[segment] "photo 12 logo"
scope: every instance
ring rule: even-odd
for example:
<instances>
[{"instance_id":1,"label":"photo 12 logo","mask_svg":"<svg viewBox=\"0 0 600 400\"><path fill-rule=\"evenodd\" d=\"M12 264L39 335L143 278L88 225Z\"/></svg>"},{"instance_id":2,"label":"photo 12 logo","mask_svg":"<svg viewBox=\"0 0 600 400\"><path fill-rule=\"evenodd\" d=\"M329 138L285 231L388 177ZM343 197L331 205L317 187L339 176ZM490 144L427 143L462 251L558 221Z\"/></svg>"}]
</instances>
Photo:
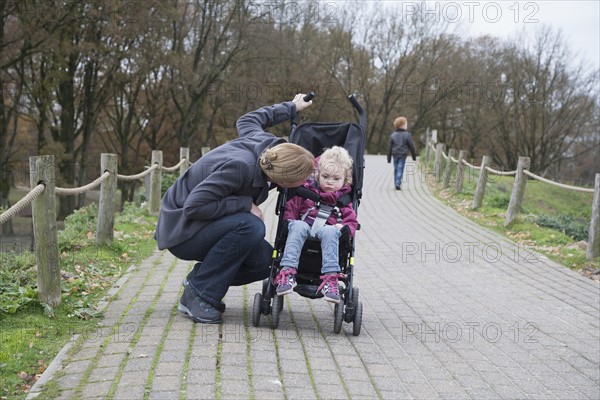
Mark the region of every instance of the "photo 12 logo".
<instances>
[{"instance_id":1,"label":"photo 12 logo","mask_svg":"<svg viewBox=\"0 0 600 400\"><path fill-rule=\"evenodd\" d=\"M403 20L406 22L414 18L418 18L423 21L436 22L434 23L444 22L452 24L461 22L476 23L489 23L493 24L500 23L538 23L539 4L535 2L522 2L516 1L512 2L486 1L465 1L461 2L449 1L421 1L419 2L402 2L402 12Z\"/></svg>"},{"instance_id":2,"label":"photo 12 logo","mask_svg":"<svg viewBox=\"0 0 600 400\"><path fill-rule=\"evenodd\" d=\"M402 326L402 342L405 343L411 340L417 340L421 342L438 342L455 343L460 342L473 343L478 340L482 340L489 343L495 343L506 340L516 343L539 343L537 336L540 327L535 323L531 322L515 322L510 325L504 325L493 321L485 322L466 322L438 322L432 323L418 322L404 322Z\"/></svg>"},{"instance_id":3,"label":"photo 12 logo","mask_svg":"<svg viewBox=\"0 0 600 400\"><path fill-rule=\"evenodd\" d=\"M497 243L493 242L482 243L476 242L448 242L442 243L438 242L432 243L420 242L403 242L402 245L401 257L403 264L416 259L422 262L433 262L438 263L442 262L452 264L463 262L468 263L474 263L484 261L491 264L501 261L504 256L507 261L519 263L536 263L540 261L533 246L526 246L516 243L508 247L504 247Z\"/></svg>"}]
</instances>

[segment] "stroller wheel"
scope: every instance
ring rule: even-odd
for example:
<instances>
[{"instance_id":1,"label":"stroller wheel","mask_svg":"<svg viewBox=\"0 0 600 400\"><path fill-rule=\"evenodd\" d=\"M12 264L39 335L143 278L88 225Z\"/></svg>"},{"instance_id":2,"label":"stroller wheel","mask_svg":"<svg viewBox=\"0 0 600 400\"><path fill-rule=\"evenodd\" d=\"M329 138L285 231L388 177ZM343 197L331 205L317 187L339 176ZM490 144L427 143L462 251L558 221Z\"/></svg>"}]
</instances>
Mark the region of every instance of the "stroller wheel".
<instances>
[{"instance_id":1,"label":"stroller wheel","mask_svg":"<svg viewBox=\"0 0 600 400\"><path fill-rule=\"evenodd\" d=\"M258 327L259 325L261 314L261 307L262 297L261 293L256 293L254 297L252 312L252 324L254 327Z\"/></svg>"},{"instance_id":2,"label":"stroller wheel","mask_svg":"<svg viewBox=\"0 0 600 400\"><path fill-rule=\"evenodd\" d=\"M352 300L351 307L346 307L346 309L344 317L345 322L349 323L353 321L354 320L354 316L356 312L356 308L359 300L359 288L355 287L354 287L352 291Z\"/></svg>"},{"instance_id":3,"label":"stroller wheel","mask_svg":"<svg viewBox=\"0 0 600 400\"><path fill-rule=\"evenodd\" d=\"M354 336L358 336L360 334L362 322L362 317L363 311L362 302L358 302L355 306L355 312L353 326L353 334Z\"/></svg>"},{"instance_id":4,"label":"stroller wheel","mask_svg":"<svg viewBox=\"0 0 600 400\"><path fill-rule=\"evenodd\" d=\"M271 317L271 328L275 330L278 326L279 322L280 313L283 308L283 303L284 301L283 296L280 296L276 294L273 298L273 301Z\"/></svg>"},{"instance_id":5,"label":"stroller wheel","mask_svg":"<svg viewBox=\"0 0 600 400\"><path fill-rule=\"evenodd\" d=\"M358 303L359 297L359 289L358 287L354 287L353 290L352 299L353 305L356 305Z\"/></svg>"},{"instance_id":6,"label":"stroller wheel","mask_svg":"<svg viewBox=\"0 0 600 400\"><path fill-rule=\"evenodd\" d=\"M342 327L343 317L344 301L342 300L341 299L340 303L335 305L334 312L334 333L339 334L341 330Z\"/></svg>"}]
</instances>

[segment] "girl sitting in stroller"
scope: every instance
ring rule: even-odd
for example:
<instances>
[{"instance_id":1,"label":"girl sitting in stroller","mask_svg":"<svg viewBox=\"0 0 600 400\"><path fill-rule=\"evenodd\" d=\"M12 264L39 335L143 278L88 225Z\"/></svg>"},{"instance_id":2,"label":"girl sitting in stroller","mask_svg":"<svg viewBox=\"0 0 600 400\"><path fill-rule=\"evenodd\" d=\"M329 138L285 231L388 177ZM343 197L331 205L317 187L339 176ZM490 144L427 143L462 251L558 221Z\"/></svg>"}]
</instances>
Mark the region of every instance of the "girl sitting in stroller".
<instances>
[{"instance_id":1,"label":"girl sitting in stroller","mask_svg":"<svg viewBox=\"0 0 600 400\"><path fill-rule=\"evenodd\" d=\"M315 180L309 181L303 185L320 196L322 204L334 206L333 211L324 223L315 223L318 211L313 200L297 196L292 198L287 202L283 218L289 221L288 228L288 235L280 265L283 267L275 279L277 295L284 295L291 293L296 285L296 275L303 246L309 236L318 238L321 242L322 256L321 283L316 292L321 291L326 301L340 303L338 280L341 271L339 263L339 240L344 229L348 230L349 236L353 237L358 225L357 217L351 202L341 207L336 206L340 198L351 191L353 161L347 150L339 146L325 150L318 160Z\"/></svg>"}]
</instances>

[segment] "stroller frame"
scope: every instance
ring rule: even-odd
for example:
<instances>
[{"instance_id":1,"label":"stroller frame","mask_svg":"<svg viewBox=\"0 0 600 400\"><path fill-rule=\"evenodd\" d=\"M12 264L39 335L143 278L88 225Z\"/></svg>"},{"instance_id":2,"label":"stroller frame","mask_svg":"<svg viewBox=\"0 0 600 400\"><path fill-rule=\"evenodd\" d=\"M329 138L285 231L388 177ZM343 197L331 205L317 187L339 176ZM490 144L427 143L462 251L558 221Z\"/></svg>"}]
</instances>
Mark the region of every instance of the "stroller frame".
<instances>
[{"instance_id":1,"label":"stroller frame","mask_svg":"<svg viewBox=\"0 0 600 400\"><path fill-rule=\"evenodd\" d=\"M362 195L362 181L364 165L364 154L366 117L362 107L352 94L347 98L359 115L359 123L306 123L299 126L293 120L290 141L306 148L318 157L328 146L340 145L346 148L354 159L352 191L347 202L351 201L357 213ZM261 315L271 315L270 325L273 330L278 327L280 314L283 309L285 296L277 295L274 280L280 270L280 263L286 243L288 221L283 220L286 202L294 196L314 199L316 207L320 207L320 197L304 187L290 189L278 188L279 193L275 213L279 216L272 258L270 276L262 282L262 292L255 294L252 311L252 323L255 327L259 326ZM354 286L354 237L350 237L347 228L344 228L339 243L339 261L341 272L340 303L334 306L334 333L340 333L343 321L353 324L352 335L359 336L361 329L363 308L359 296L359 288ZM306 241L302 250L296 279L298 284L293 290L302 296L313 299L324 297L316 290L320 283L322 257L320 240L310 236ZM311 130L318 133L312 136L302 132Z\"/></svg>"}]
</instances>

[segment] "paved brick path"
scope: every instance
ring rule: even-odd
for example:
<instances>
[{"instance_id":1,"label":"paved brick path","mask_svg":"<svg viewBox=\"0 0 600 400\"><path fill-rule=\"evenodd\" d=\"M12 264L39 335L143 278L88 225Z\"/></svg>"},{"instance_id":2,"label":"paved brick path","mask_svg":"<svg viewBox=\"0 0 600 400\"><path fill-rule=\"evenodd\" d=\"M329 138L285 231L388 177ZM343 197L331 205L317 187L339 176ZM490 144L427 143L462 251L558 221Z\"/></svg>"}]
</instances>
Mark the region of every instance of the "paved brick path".
<instances>
[{"instance_id":1,"label":"paved brick path","mask_svg":"<svg viewBox=\"0 0 600 400\"><path fill-rule=\"evenodd\" d=\"M340 335L333 334L333 306L321 300L311 300L295 295L288 296L277 331L268 328L268 317L262 316L258 329L250 324L253 295L260 290L260 283L230 290L226 297L227 309L221 326L194 324L176 311L182 279L193 264L176 260L167 252L158 252L133 270L115 286L115 299L106 305L106 316L97 332L83 332L65 349L41 380L61 389L59 398L170 399L347 399L438 399L600 399L600 287L595 283L464 219L431 197L415 164L407 164L408 181L400 192L392 189L391 167L382 156L366 156L364 198L358 213L363 227L357 237L355 286L359 287L364 308L361 336L352 336L352 326L345 322ZM273 235L273 196L265 205L269 235Z\"/></svg>"}]
</instances>

